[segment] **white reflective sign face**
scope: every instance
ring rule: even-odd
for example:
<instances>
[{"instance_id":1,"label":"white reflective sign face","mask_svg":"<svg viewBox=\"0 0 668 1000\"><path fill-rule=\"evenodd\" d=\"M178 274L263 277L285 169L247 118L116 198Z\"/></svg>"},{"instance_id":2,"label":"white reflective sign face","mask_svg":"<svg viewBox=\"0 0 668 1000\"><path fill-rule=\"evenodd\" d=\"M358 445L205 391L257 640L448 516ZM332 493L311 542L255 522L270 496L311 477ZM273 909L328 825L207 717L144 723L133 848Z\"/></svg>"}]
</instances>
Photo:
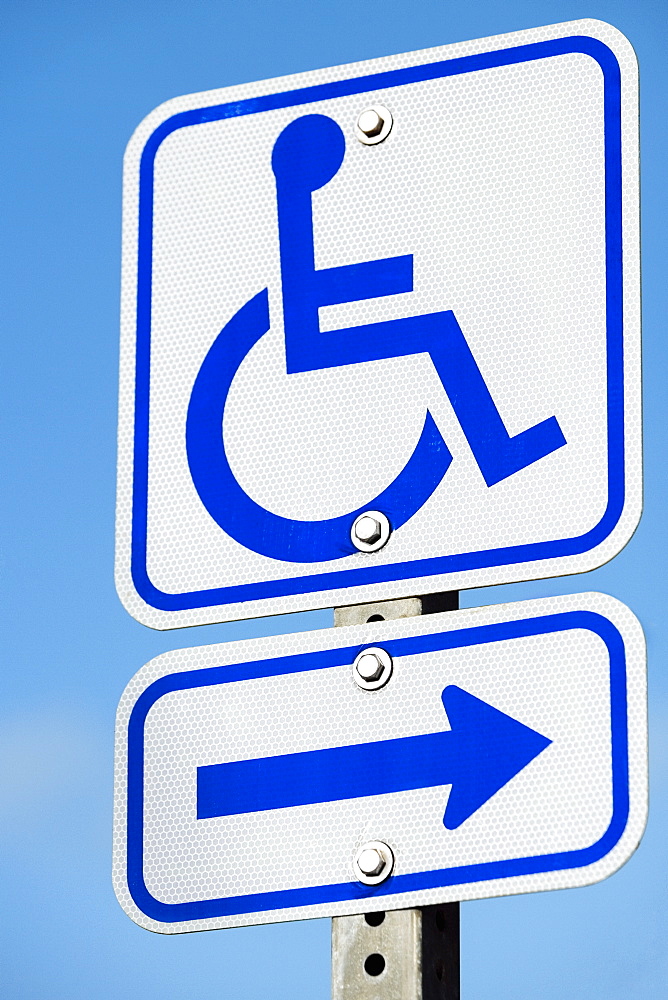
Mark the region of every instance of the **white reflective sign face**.
<instances>
[{"instance_id":1,"label":"white reflective sign face","mask_svg":"<svg viewBox=\"0 0 668 1000\"><path fill-rule=\"evenodd\" d=\"M123 908L139 925L167 933L388 909L589 884L611 874L630 856L642 834L646 809L645 653L641 627L630 611L609 596L585 594L169 652L149 663L130 682L121 700L117 720L114 885ZM354 661L370 646L391 657L391 675L382 688L366 689L355 682ZM387 866L370 886L360 879L360 864L372 870L378 849Z\"/></svg>"},{"instance_id":2,"label":"white reflective sign face","mask_svg":"<svg viewBox=\"0 0 668 1000\"><path fill-rule=\"evenodd\" d=\"M582 21L180 98L152 112L131 140L126 159L117 581L127 610L148 625L165 628L587 571L615 555L631 536L640 513L637 76L632 48L616 30L599 22ZM356 536L353 523L368 510L375 514Z\"/></svg>"}]
</instances>

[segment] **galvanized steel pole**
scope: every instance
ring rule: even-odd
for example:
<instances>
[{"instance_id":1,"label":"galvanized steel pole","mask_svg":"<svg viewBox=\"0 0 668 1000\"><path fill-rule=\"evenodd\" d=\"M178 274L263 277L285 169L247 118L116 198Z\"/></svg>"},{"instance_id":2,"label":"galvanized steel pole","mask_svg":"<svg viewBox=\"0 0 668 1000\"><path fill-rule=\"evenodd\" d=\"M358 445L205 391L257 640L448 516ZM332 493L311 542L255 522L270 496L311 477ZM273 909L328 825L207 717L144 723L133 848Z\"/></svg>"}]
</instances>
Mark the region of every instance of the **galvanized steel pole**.
<instances>
[{"instance_id":1,"label":"galvanized steel pole","mask_svg":"<svg viewBox=\"0 0 668 1000\"><path fill-rule=\"evenodd\" d=\"M459 902L404 910L373 911L366 914L332 918L332 1000L460 1000L460 923ZM353 625L458 609L458 592L446 592L427 596L344 607L335 609L335 626Z\"/></svg>"}]
</instances>

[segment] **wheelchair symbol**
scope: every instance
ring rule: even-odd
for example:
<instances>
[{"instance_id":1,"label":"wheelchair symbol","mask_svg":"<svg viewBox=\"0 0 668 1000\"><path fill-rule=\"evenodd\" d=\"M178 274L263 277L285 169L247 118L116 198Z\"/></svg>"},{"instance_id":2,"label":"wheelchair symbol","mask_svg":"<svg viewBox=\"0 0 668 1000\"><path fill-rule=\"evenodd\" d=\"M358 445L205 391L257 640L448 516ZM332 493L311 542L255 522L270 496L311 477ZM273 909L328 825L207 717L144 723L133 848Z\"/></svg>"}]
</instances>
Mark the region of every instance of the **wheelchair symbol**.
<instances>
[{"instance_id":1,"label":"wheelchair symbol","mask_svg":"<svg viewBox=\"0 0 668 1000\"><path fill-rule=\"evenodd\" d=\"M339 170L345 156L345 140L338 123L323 115L304 115L285 127L274 144L272 162L276 183L287 375L428 352L488 488L562 447L567 442L554 416L510 437L452 310L322 333L318 313L319 307L413 291L413 255L407 255L319 270L315 269L311 193L327 184ZM191 476L202 503L219 526L244 547L277 560L308 563L339 559L357 552L349 534L356 517L371 509L385 513L394 532L424 505L443 479L453 459L428 409L416 447L401 473L380 494L349 514L329 519L309 521L292 520L272 513L251 499L236 480L227 458L222 430L226 400L236 372L251 348L270 329L268 293L266 287L242 306L219 333L202 364L193 387L187 414L186 445Z\"/></svg>"}]
</instances>

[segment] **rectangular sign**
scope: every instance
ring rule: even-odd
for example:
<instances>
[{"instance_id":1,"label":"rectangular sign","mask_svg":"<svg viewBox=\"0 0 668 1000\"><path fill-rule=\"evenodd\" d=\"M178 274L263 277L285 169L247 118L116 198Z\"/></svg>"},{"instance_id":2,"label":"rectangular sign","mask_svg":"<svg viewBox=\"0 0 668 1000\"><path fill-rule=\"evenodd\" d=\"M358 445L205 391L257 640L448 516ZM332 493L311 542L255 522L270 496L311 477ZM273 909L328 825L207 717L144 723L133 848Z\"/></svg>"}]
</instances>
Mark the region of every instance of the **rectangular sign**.
<instances>
[{"instance_id":1,"label":"rectangular sign","mask_svg":"<svg viewBox=\"0 0 668 1000\"><path fill-rule=\"evenodd\" d=\"M117 716L114 884L121 905L137 924L166 933L399 908L588 884L610 875L628 858L640 840L646 816L646 700L644 639L638 620L620 602L601 594L583 594L174 651L161 655L139 671L123 694Z\"/></svg>"},{"instance_id":2,"label":"rectangular sign","mask_svg":"<svg viewBox=\"0 0 668 1000\"><path fill-rule=\"evenodd\" d=\"M129 144L125 168L117 561L117 587L128 611L149 627L168 628L589 571L616 555L634 532L641 510L637 69L631 45L612 26L585 20L178 98L150 113Z\"/></svg>"}]
</instances>

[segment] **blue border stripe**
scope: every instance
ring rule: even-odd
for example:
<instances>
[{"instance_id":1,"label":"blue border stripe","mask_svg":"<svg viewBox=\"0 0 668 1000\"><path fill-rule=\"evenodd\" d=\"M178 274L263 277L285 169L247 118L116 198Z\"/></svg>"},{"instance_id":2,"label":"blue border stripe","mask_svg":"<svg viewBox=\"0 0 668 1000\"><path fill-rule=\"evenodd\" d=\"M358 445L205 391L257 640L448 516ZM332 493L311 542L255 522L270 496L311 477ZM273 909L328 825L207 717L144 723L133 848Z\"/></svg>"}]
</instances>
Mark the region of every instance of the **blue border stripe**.
<instances>
[{"instance_id":1,"label":"blue border stripe","mask_svg":"<svg viewBox=\"0 0 668 1000\"><path fill-rule=\"evenodd\" d=\"M617 628L606 618L591 611L573 611L541 617L392 640L383 644L394 657L464 647L579 628L595 633L607 644L610 661L612 798L613 806L609 827L599 840L583 849L395 876L379 887L368 887L352 882L174 904L162 903L149 893L143 877L144 735L146 717L152 706L165 694L176 691L349 664L364 645L358 645L236 665L181 672L159 678L144 691L135 704L128 723L127 862L128 888L138 908L152 919L166 923L195 920L347 900L370 899L412 891L582 867L600 860L614 848L625 830L629 812L629 783L625 644Z\"/></svg>"},{"instance_id":2,"label":"blue border stripe","mask_svg":"<svg viewBox=\"0 0 668 1000\"><path fill-rule=\"evenodd\" d=\"M575 36L334 82L179 113L161 124L145 143L140 166L137 333L131 571L135 588L144 601L160 610L177 611L430 576L574 555L591 550L610 536L622 513L625 497L622 260L621 79L616 57L604 43L586 36ZM604 84L607 355L608 450L608 503L600 522L582 536L358 569L334 570L317 574L210 589L180 594L165 593L154 586L147 572L147 520L151 338L152 251L154 161L161 144L173 132L184 127L392 87L566 54L579 52L593 57L602 69Z\"/></svg>"}]
</instances>

